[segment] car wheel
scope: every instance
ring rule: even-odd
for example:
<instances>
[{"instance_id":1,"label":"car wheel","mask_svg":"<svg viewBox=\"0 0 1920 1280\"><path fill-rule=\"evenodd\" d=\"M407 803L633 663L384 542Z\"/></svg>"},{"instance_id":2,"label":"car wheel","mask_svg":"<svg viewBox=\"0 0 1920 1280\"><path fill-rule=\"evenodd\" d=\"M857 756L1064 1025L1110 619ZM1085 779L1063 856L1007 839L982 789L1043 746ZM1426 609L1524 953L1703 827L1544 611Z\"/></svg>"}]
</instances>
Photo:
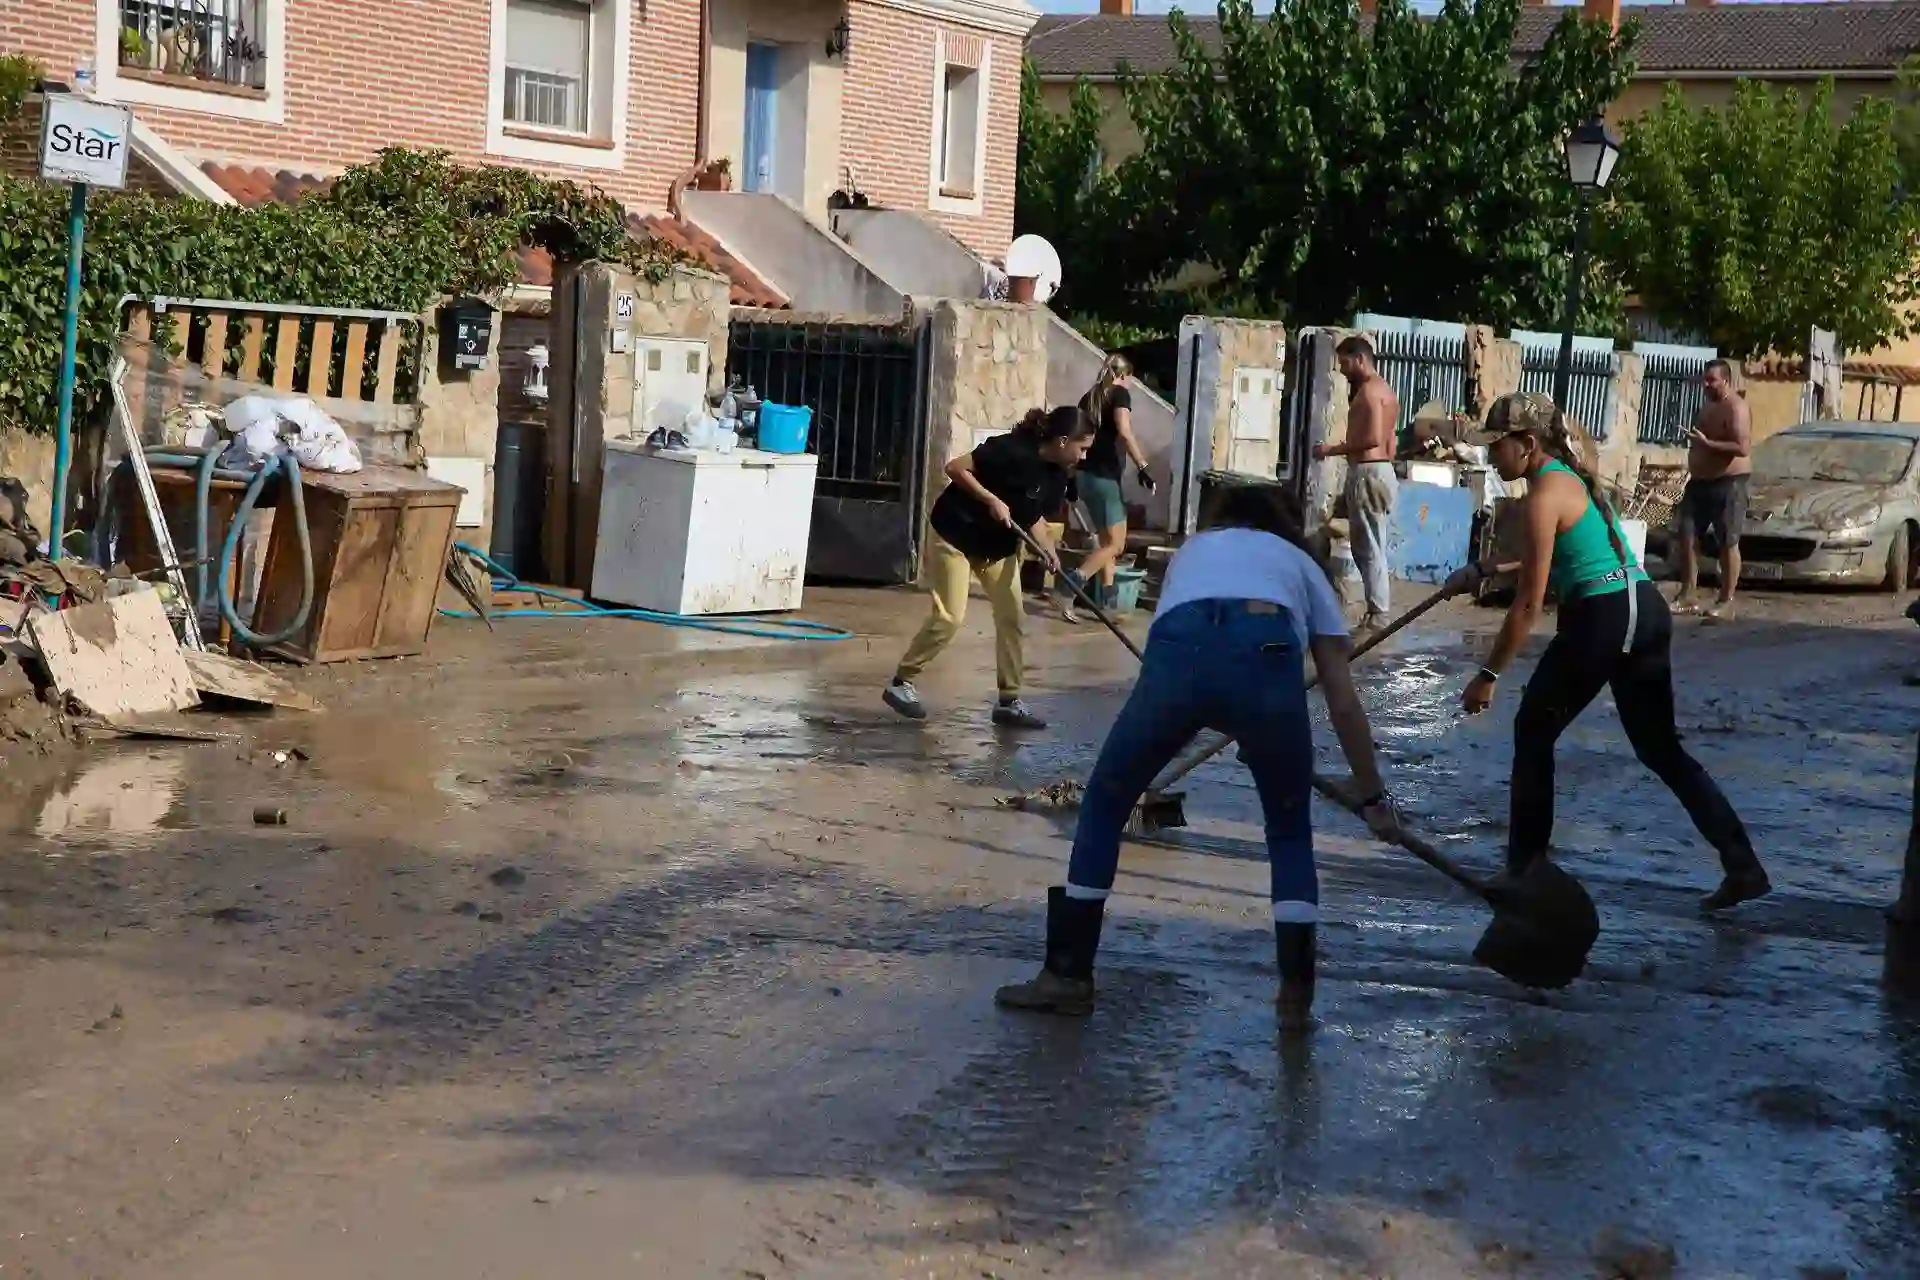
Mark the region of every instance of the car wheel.
<instances>
[{"instance_id":1,"label":"car wheel","mask_svg":"<svg viewBox=\"0 0 1920 1280\"><path fill-rule=\"evenodd\" d=\"M1882 585L1883 590L1896 593L1903 592L1912 586L1916 577L1915 554L1916 547L1911 525L1903 523L1897 529L1890 547L1886 572Z\"/></svg>"}]
</instances>

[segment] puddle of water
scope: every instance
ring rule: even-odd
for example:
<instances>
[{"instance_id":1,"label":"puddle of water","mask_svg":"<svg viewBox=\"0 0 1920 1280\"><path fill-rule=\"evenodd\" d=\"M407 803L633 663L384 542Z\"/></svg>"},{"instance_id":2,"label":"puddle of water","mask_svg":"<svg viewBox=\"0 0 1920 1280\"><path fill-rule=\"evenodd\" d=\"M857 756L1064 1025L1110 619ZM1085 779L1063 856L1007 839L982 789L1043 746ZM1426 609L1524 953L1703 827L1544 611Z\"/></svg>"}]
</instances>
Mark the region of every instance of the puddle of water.
<instances>
[{"instance_id":1,"label":"puddle of water","mask_svg":"<svg viewBox=\"0 0 1920 1280\"><path fill-rule=\"evenodd\" d=\"M72 780L56 789L40 807L35 828L37 836L48 838L85 834L142 835L161 829L183 793L188 775L189 753L183 749L136 753L118 753L95 759L82 766Z\"/></svg>"}]
</instances>

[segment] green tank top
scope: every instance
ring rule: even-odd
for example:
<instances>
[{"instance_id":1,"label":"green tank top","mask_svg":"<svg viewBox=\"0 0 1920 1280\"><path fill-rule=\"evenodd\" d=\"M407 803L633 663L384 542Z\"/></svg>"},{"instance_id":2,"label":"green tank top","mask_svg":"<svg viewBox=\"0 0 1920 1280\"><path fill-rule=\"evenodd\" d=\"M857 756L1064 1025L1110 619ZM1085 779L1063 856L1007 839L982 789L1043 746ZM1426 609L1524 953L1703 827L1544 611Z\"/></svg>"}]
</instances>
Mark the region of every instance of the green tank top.
<instances>
[{"instance_id":1,"label":"green tank top","mask_svg":"<svg viewBox=\"0 0 1920 1280\"><path fill-rule=\"evenodd\" d=\"M1625 551L1625 562L1615 550L1609 531L1609 521L1590 497L1584 512L1571 528L1556 535L1548 580L1553 593L1561 602L1623 591L1631 584L1648 579L1623 535L1620 542ZM1541 471L1557 470L1572 475L1572 470L1558 461L1548 461ZM1617 521L1611 525L1617 533Z\"/></svg>"}]
</instances>

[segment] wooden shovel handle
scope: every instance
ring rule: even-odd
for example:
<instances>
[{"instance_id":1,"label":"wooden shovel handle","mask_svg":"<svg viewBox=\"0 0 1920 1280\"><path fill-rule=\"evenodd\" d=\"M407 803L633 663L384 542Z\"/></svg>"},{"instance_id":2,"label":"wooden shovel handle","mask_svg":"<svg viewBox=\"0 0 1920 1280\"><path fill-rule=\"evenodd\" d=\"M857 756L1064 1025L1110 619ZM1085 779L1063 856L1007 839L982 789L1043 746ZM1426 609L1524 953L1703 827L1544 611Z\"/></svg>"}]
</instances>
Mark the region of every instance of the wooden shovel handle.
<instances>
[{"instance_id":1,"label":"wooden shovel handle","mask_svg":"<svg viewBox=\"0 0 1920 1280\"><path fill-rule=\"evenodd\" d=\"M1480 899L1491 902L1486 885L1421 837L1402 826L1397 843L1408 852ZM1361 811L1347 791L1323 775L1313 774L1311 780L1314 787L1322 796L1357 816Z\"/></svg>"},{"instance_id":2,"label":"wooden shovel handle","mask_svg":"<svg viewBox=\"0 0 1920 1280\"><path fill-rule=\"evenodd\" d=\"M1349 661L1356 661L1451 597L1451 593L1444 589L1434 593L1383 628L1372 634L1354 648ZM1149 794L1160 793L1175 785L1198 767L1216 756L1232 742L1231 736L1221 734L1211 746L1176 766L1150 788ZM1318 684L1317 670L1304 687L1310 690Z\"/></svg>"}]
</instances>

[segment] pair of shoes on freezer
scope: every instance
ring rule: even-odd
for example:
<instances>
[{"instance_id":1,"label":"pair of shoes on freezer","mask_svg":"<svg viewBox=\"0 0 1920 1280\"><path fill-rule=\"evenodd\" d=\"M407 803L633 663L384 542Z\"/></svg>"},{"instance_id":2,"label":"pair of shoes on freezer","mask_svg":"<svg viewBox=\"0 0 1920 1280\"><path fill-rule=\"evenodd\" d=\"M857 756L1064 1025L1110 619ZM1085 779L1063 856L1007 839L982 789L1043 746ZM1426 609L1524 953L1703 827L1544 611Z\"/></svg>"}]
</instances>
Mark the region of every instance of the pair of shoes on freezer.
<instances>
[{"instance_id":1,"label":"pair of shoes on freezer","mask_svg":"<svg viewBox=\"0 0 1920 1280\"><path fill-rule=\"evenodd\" d=\"M998 727L1028 730L1044 730L1047 726L1046 721L1033 712L1020 697L1001 697L992 711L992 721ZM929 714L913 683L895 678L883 693L883 700L886 705L904 718L915 721L924 721Z\"/></svg>"},{"instance_id":2,"label":"pair of shoes on freezer","mask_svg":"<svg viewBox=\"0 0 1920 1280\"><path fill-rule=\"evenodd\" d=\"M654 449L683 450L688 449L688 442L681 432L658 426L645 440L645 447Z\"/></svg>"}]
</instances>

